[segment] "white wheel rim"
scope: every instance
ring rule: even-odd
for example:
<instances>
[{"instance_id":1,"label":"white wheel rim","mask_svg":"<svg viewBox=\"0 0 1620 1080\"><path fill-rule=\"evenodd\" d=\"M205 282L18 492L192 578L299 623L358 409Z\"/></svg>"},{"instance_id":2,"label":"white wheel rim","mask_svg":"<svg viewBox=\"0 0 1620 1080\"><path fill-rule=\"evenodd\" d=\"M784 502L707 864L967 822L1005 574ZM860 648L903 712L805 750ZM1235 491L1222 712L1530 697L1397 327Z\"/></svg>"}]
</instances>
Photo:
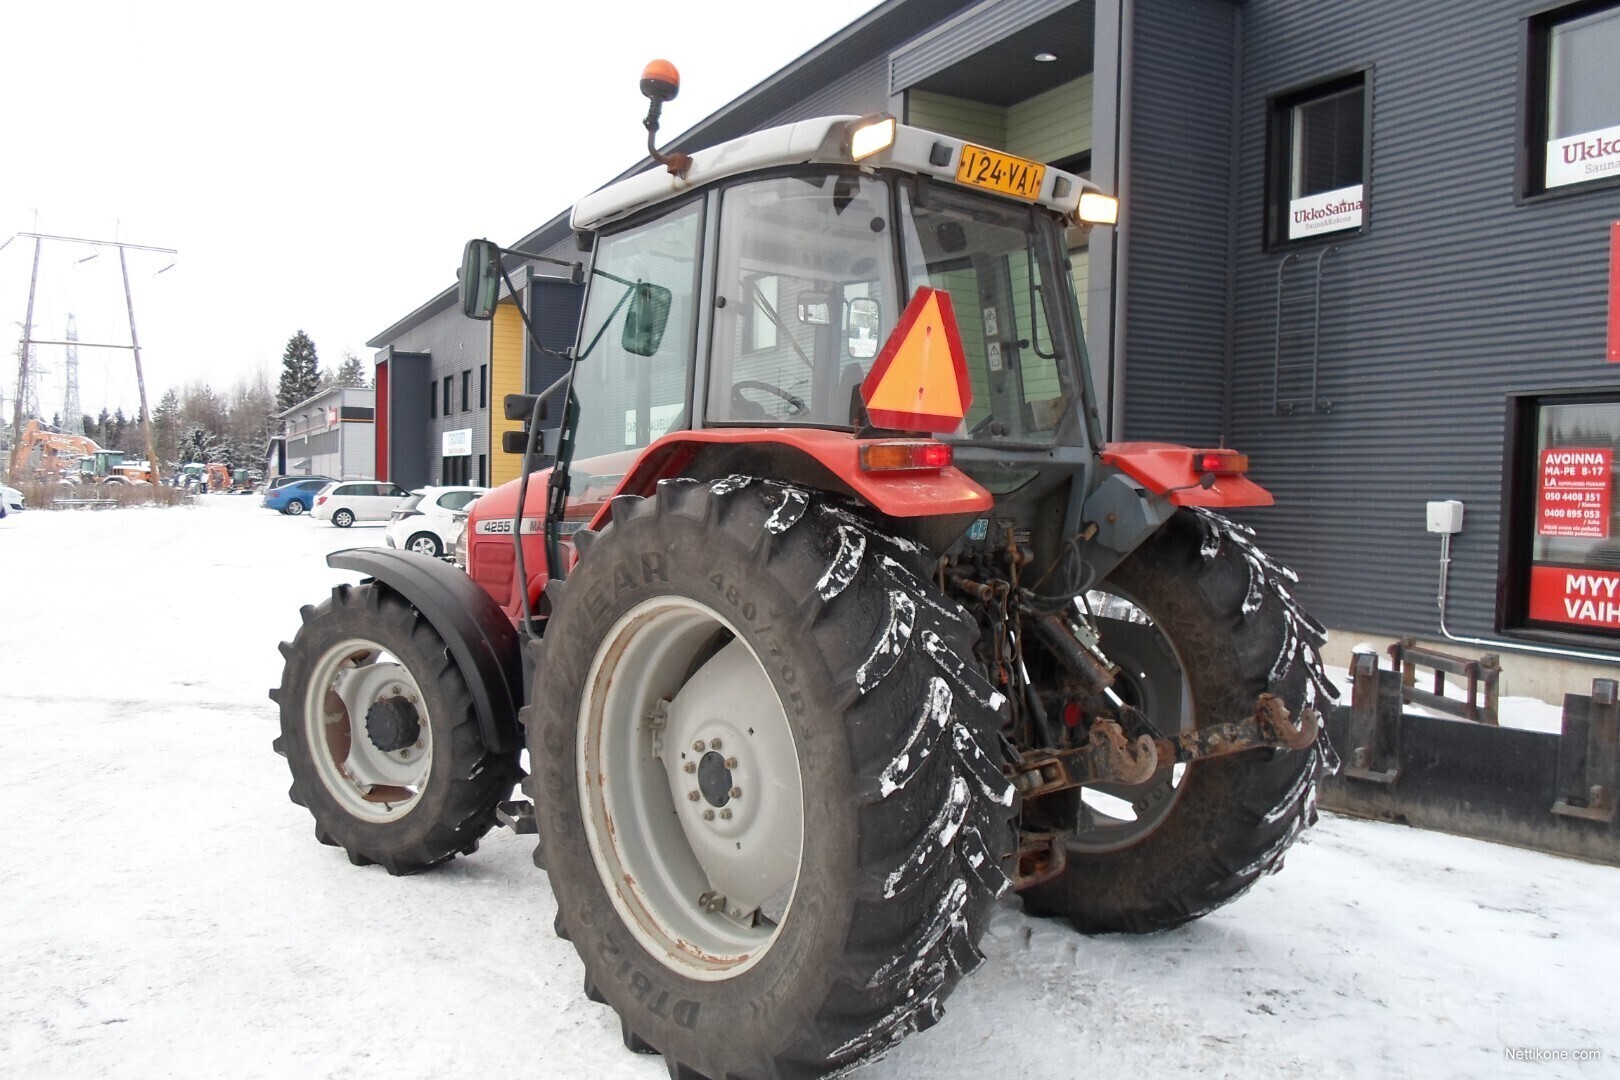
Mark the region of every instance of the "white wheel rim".
<instances>
[{"instance_id":1,"label":"white wheel rim","mask_svg":"<svg viewBox=\"0 0 1620 1080\"><path fill-rule=\"evenodd\" d=\"M345 810L357 817L378 822L400 819L416 806L429 779L433 749L429 717L420 687L403 664L379 644L362 638L351 638L330 646L316 661L304 701L305 735L319 779ZM420 731L415 744L390 752L378 747L367 733L366 713L376 703L398 697L406 699L417 714Z\"/></svg>"},{"instance_id":2,"label":"white wheel rim","mask_svg":"<svg viewBox=\"0 0 1620 1080\"><path fill-rule=\"evenodd\" d=\"M625 925L649 953L682 976L709 981L732 978L754 966L777 939L791 908L801 866L805 807L795 739L775 689L756 655L730 623L704 604L668 595L643 602L620 618L596 651L581 699L575 762L586 836L597 871ZM726 633L733 635L728 645L710 652Z\"/></svg>"}]
</instances>

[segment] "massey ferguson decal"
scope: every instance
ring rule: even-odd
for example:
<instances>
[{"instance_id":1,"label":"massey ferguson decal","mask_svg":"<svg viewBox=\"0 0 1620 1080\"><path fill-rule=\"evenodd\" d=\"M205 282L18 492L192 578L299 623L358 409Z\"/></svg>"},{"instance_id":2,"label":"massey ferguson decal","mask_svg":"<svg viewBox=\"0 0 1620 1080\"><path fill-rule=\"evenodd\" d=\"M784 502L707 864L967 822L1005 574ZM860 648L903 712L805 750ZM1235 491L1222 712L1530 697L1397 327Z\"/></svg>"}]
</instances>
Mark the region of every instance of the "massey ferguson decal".
<instances>
[{"instance_id":1,"label":"massey ferguson decal","mask_svg":"<svg viewBox=\"0 0 1620 1080\"><path fill-rule=\"evenodd\" d=\"M1543 537L1570 537L1603 539L1608 537L1611 500L1611 472L1613 451L1609 448L1548 448L1541 452L1538 492L1537 535Z\"/></svg>"}]
</instances>

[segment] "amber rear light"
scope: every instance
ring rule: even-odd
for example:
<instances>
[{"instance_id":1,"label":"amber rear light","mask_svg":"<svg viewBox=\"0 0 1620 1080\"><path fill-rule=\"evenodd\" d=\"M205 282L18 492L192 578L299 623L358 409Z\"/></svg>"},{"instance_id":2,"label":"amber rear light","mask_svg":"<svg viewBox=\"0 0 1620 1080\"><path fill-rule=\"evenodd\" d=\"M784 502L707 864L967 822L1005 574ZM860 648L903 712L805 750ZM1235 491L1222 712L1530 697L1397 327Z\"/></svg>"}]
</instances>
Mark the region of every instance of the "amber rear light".
<instances>
[{"instance_id":1,"label":"amber rear light","mask_svg":"<svg viewBox=\"0 0 1620 1080\"><path fill-rule=\"evenodd\" d=\"M1195 471L1201 474L1228 475L1240 475L1247 472L1249 465L1247 456L1232 450L1219 449L1194 451L1194 458L1196 465Z\"/></svg>"},{"instance_id":2,"label":"amber rear light","mask_svg":"<svg viewBox=\"0 0 1620 1080\"><path fill-rule=\"evenodd\" d=\"M951 466L953 459L952 448L946 444L929 440L895 440L862 444L860 448L859 464L862 471L871 472L921 470L932 470Z\"/></svg>"}]
</instances>

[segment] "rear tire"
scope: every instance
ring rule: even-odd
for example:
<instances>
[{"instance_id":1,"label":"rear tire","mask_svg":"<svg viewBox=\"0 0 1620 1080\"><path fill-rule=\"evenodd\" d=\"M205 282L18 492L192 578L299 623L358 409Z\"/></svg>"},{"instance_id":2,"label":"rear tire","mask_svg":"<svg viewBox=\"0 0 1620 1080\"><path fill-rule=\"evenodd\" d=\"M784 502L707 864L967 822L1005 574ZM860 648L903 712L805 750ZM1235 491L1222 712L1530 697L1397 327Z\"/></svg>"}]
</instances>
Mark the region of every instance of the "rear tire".
<instances>
[{"instance_id":1,"label":"rear tire","mask_svg":"<svg viewBox=\"0 0 1620 1080\"><path fill-rule=\"evenodd\" d=\"M355 517L353 513L346 509L339 509L334 512L331 519L334 526L341 528L348 528L355 522Z\"/></svg>"},{"instance_id":2,"label":"rear tire","mask_svg":"<svg viewBox=\"0 0 1620 1080\"><path fill-rule=\"evenodd\" d=\"M1070 837L1064 874L1022 892L1028 913L1066 917L1082 932L1149 932L1179 926L1239 897L1265 873L1280 869L1287 848L1315 818L1316 782L1332 752L1323 735L1314 746L1298 751L1256 751L1189 764L1172 794L1169 810L1153 809L1157 824L1110 850L1076 833ZM1181 669L1196 726L1247 718L1261 692L1278 693L1294 716L1307 704L1323 710L1333 689L1322 675L1316 647L1322 639L1320 627L1296 605L1285 589L1293 576L1256 549L1247 530L1211 513L1182 510L1110 575L1099 588L1125 597L1149 617L1172 651L1167 666ZM1167 665L1139 624L1127 623L1112 641L1127 643L1110 652L1109 619L1100 619L1103 650L1123 668L1163 676ZM1159 729L1174 736L1180 716L1151 715Z\"/></svg>"},{"instance_id":3,"label":"rear tire","mask_svg":"<svg viewBox=\"0 0 1620 1080\"><path fill-rule=\"evenodd\" d=\"M344 848L355 865L380 864L392 875L413 873L475 849L479 839L496 824L495 810L521 774L516 751L499 755L486 750L466 682L440 634L414 606L374 584L337 586L328 601L302 610L303 625L292 642L281 644L285 662L281 685L269 694L280 705L281 734L272 747L287 758L292 775L291 801L310 810L320 842Z\"/></svg>"},{"instance_id":4,"label":"rear tire","mask_svg":"<svg viewBox=\"0 0 1620 1080\"><path fill-rule=\"evenodd\" d=\"M983 959L977 948L995 898L1007 884L1000 865L1012 847L1013 793L999 769L997 696L970 665L973 622L913 572L920 553L810 491L735 476L716 482L664 481L652 499L616 498L612 523L598 536L580 534L581 563L554 591L536 702L526 718L541 846L558 906L558 932L573 942L585 967L586 994L619 1012L628 1049L662 1053L677 1077L799 1077L852 1068L940 1018L944 996Z\"/></svg>"},{"instance_id":5,"label":"rear tire","mask_svg":"<svg viewBox=\"0 0 1620 1080\"><path fill-rule=\"evenodd\" d=\"M283 513L292 516L298 516L305 512L306 508L303 502L297 499L292 499L285 506Z\"/></svg>"}]
</instances>

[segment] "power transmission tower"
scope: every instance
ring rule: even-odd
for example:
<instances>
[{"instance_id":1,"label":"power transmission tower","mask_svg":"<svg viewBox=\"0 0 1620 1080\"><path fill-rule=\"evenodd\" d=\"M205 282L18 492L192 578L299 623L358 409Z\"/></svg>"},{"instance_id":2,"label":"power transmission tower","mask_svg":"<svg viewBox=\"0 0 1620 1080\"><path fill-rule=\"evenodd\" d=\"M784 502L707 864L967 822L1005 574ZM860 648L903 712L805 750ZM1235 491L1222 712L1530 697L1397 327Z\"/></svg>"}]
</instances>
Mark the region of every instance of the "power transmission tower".
<instances>
[{"instance_id":1,"label":"power transmission tower","mask_svg":"<svg viewBox=\"0 0 1620 1080\"><path fill-rule=\"evenodd\" d=\"M162 467L155 454L152 442L152 418L147 398L126 259L126 250L148 251L176 255L176 249L111 241L42 234L28 232L13 235L34 238L35 245L26 316L21 345L19 380L19 395L28 385L31 348L35 344L83 346L93 348L132 349L140 400L140 412L137 418L143 425L149 467L155 480ZM41 245L46 240L118 249L131 341L128 345L112 343L81 343L76 341L32 339L32 318ZM11 470L14 475L20 463L20 437L23 421L23 402L20 395L13 413L15 442Z\"/></svg>"},{"instance_id":2,"label":"power transmission tower","mask_svg":"<svg viewBox=\"0 0 1620 1080\"><path fill-rule=\"evenodd\" d=\"M73 313L68 313L65 339L68 343L65 353L66 380L63 429L70 434L83 435L83 416L80 404L76 322Z\"/></svg>"}]
</instances>

